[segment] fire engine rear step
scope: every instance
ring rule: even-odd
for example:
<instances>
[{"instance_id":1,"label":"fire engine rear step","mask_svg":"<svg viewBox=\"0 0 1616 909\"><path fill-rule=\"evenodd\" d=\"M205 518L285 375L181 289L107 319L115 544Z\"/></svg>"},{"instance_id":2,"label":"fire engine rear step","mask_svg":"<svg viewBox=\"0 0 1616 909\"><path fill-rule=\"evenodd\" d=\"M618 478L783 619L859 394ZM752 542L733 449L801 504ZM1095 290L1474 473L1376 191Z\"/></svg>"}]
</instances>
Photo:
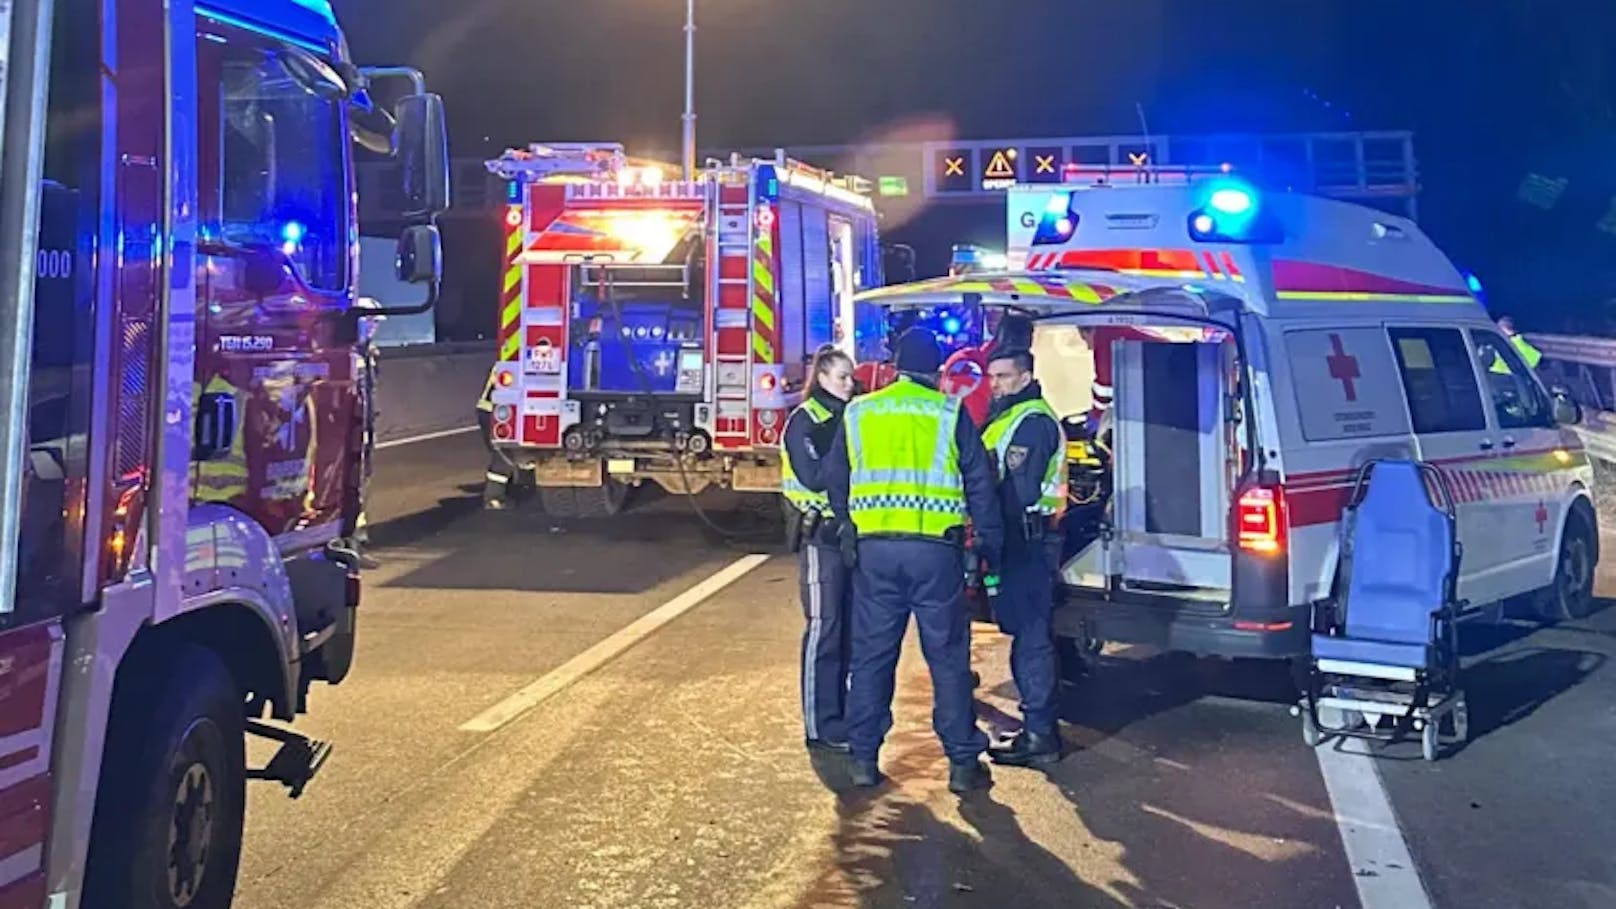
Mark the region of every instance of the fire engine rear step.
<instances>
[{"instance_id":1,"label":"fire engine rear step","mask_svg":"<svg viewBox=\"0 0 1616 909\"><path fill-rule=\"evenodd\" d=\"M290 730L248 719L245 726L247 733L281 742L281 746L265 767L258 769L248 768L247 775L248 780L262 780L279 782L285 785L291 798L298 798L321 768L331 753L332 745L327 742L313 739Z\"/></svg>"}]
</instances>

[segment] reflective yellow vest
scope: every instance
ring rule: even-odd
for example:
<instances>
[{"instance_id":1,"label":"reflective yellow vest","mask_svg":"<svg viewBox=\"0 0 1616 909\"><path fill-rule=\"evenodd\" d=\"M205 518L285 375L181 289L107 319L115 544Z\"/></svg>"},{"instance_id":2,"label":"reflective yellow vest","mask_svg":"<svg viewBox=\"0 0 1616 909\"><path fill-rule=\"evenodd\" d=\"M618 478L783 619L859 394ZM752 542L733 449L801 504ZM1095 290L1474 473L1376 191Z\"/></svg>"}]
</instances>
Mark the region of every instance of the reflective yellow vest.
<instances>
[{"instance_id":1,"label":"reflective yellow vest","mask_svg":"<svg viewBox=\"0 0 1616 909\"><path fill-rule=\"evenodd\" d=\"M1016 431L1024 420L1033 415L1047 416L1059 428L1059 420L1052 408L1041 397L1016 404L993 420L983 432L984 446L993 451L1002 478L1010 476L1005 458ZM1063 511L1065 503L1065 485L1062 474L1065 464L1064 450L1057 450L1051 456L1043 472L1040 498L1036 507L1041 514L1051 515Z\"/></svg>"},{"instance_id":2,"label":"reflective yellow vest","mask_svg":"<svg viewBox=\"0 0 1616 909\"><path fill-rule=\"evenodd\" d=\"M850 468L849 517L860 535L904 535L944 539L949 531L964 524L966 503L955 435L960 417L960 400L901 377L894 383L850 402L844 416Z\"/></svg>"},{"instance_id":3,"label":"reflective yellow vest","mask_svg":"<svg viewBox=\"0 0 1616 909\"><path fill-rule=\"evenodd\" d=\"M238 389L223 377L215 374L204 387L196 386L194 402L199 402L203 394L228 394L236 399L236 417L230 451L196 463L194 499L205 502L228 502L245 495L248 490L248 472L245 453L244 436L246 421L245 407Z\"/></svg>"},{"instance_id":4,"label":"reflective yellow vest","mask_svg":"<svg viewBox=\"0 0 1616 909\"><path fill-rule=\"evenodd\" d=\"M1535 370L1542 359L1542 354L1520 334L1514 334L1507 339L1529 370ZM1509 374L1510 370L1503 358L1496 353L1488 371L1497 374Z\"/></svg>"},{"instance_id":5,"label":"reflective yellow vest","mask_svg":"<svg viewBox=\"0 0 1616 909\"><path fill-rule=\"evenodd\" d=\"M781 459L781 493L802 512L817 510L826 516L832 513L828 496L822 492L816 492L803 485L796 475L789 453L787 451ZM835 417L830 410L818 401L810 397L804 400L797 410L819 427Z\"/></svg>"}]
</instances>

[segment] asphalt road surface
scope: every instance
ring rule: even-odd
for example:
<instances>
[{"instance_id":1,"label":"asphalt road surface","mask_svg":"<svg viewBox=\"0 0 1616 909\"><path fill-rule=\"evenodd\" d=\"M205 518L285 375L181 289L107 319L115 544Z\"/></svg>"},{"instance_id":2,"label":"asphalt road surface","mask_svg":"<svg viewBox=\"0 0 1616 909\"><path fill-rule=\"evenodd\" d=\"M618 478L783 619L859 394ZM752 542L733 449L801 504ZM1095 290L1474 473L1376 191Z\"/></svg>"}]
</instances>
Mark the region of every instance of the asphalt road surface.
<instances>
[{"instance_id":1,"label":"asphalt road surface","mask_svg":"<svg viewBox=\"0 0 1616 909\"><path fill-rule=\"evenodd\" d=\"M720 540L678 499L663 499L614 522L558 524L532 509L483 514L476 505L483 456L471 433L392 448L381 454L374 531L382 568L367 574L357 666L343 686L315 689L303 727L337 746L321 776L297 802L264 784L252 788L237 905L243 909L531 909L535 907L1281 907L1616 906L1616 784L1609 770L1616 738L1616 609L1554 630L1514 624L1469 635L1472 744L1433 766L1420 761L1417 744L1366 756L1354 748L1303 746L1281 667L1112 652L1095 677L1062 692L1070 756L1051 774L997 768L994 788L961 801L943 788L945 762L929 728L929 683L913 642L900 667L897 724L882 758L892 784L872 795L844 795L840 767L805 755L798 709L795 562L758 544ZM1005 730L1015 710L1004 637L979 625L973 641L983 722Z\"/></svg>"}]
</instances>

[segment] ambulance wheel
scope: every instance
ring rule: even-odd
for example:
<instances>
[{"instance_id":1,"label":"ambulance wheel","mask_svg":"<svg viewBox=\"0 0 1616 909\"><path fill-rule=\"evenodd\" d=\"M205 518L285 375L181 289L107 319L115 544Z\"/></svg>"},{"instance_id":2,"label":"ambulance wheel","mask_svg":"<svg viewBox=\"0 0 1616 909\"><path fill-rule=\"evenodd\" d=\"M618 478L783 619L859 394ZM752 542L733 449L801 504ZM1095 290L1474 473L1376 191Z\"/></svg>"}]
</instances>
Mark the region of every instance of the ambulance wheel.
<instances>
[{"instance_id":1,"label":"ambulance wheel","mask_svg":"<svg viewBox=\"0 0 1616 909\"><path fill-rule=\"evenodd\" d=\"M222 660L208 648L186 643L162 648L161 653L126 663L117 680L92 828L83 905L143 909L227 909L232 900L241 852L245 794L244 713L241 694Z\"/></svg>"},{"instance_id":2,"label":"ambulance wheel","mask_svg":"<svg viewBox=\"0 0 1616 909\"><path fill-rule=\"evenodd\" d=\"M1592 591L1597 550L1592 514L1585 502L1578 500L1572 507L1565 526L1558 555L1554 583L1539 594L1539 617L1549 622L1582 620L1592 613L1594 604Z\"/></svg>"},{"instance_id":3,"label":"ambulance wheel","mask_svg":"<svg viewBox=\"0 0 1616 909\"><path fill-rule=\"evenodd\" d=\"M1304 706L1301 712L1302 738L1305 745L1309 747L1317 747L1322 740L1322 734L1310 711Z\"/></svg>"},{"instance_id":4,"label":"ambulance wheel","mask_svg":"<svg viewBox=\"0 0 1616 909\"><path fill-rule=\"evenodd\" d=\"M1426 762L1434 762L1440 755L1439 723L1427 721L1421 731L1421 744L1422 756Z\"/></svg>"}]
</instances>

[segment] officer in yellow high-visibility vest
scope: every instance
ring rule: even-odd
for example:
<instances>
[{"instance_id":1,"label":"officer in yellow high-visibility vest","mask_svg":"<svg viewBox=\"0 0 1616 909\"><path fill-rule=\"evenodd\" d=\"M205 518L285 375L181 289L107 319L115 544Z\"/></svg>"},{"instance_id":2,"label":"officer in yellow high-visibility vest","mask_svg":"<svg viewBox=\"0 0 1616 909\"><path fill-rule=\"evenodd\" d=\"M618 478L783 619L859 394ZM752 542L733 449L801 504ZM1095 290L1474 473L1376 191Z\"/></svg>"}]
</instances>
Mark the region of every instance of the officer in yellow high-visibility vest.
<instances>
[{"instance_id":1,"label":"officer in yellow high-visibility vest","mask_svg":"<svg viewBox=\"0 0 1616 909\"><path fill-rule=\"evenodd\" d=\"M988 355L987 376L994 399L982 440L999 471L999 504L1007 528L997 595L991 598L996 619L1002 630L1012 636L1010 666L1020 699L1024 727L1007 745L990 748L990 757L997 763L1015 766L1049 766L1061 760L1061 743L1057 726L1057 660L1052 628L1055 567L1050 559L1047 536L1051 518L1065 510L1065 438L1056 414L1043 398L1041 386L1033 377L1033 355L1025 348L998 347Z\"/></svg>"},{"instance_id":2,"label":"officer in yellow high-visibility vest","mask_svg":"<svg viewBox=\"0 0 1616 909\"><path fill-rule=\"evenodd\" d=\"M493 415L495 408L492 398L497 376L498 362L490 368L483 391L477 403L478 420L489 455L488 465L485 469L485 482L482 499L485 508L497 510L507 507L509 487L514 471L511 461L495 447L493 432Z\"/></svg>"},{"instance_id":3,"label":"officer in yellow high-visibility vest","mask_svg":"<svg viewBox=\"0 0 1616 909\"><path fill-rule=\"evenodd\" d=\"M1497 324L1501 332L1514 349L1529 370L1535 370L1542 359L1542 353L1523 336L1517 332L1511 317L1506 316L1499 319ZM1508 373L1509 369L1501 358L1496 358L1490 368L1493 372Z\"/></svg>"},{"instance_id":4,"label":"officer in yellow high-visibility vest","mask_svg":"<svg viewBox=\"0 0 1616 909\"><path fill-rule=\"evenodd\" d=\"M853 360L844 352L830 345L817 352L809 369L809 378L803 401L788 420L782 433L781 490L791 509L793 547L798 554L800 595L805 621L801 652L801 693L805 742L810 749L846 753L847 734L845 714L849 651L847 643L852 586L851 570L841 560L836 517L826 493L823 465L854 389Z\"/></svg>"},{"instance_id":5,"label":"officer in yellow high-visibility vest","mask_svg":"<svg viewBox=\"0 0 1616 909\"><path fill-rule=\"evenodd\" d=\"M886 387L850 402L826 463L827 493L833 513L849 516L842 528L843 557L855 564L848 717L851 780L857 786L879 786L878 753L892 722L891 706L899 651L910 614L915 619L934 688L933 724L950 764L948 788L959 794L987 785L989 772L980 759L988 743L975 718L969 657L970 630L964 597L964 524L969 516L977 549L990 571L997 572L1003 528L995 496L992 468L980 438L958 402L936 389L942 356L934 335L914 327L896 341L894 365L900 376Z\"/></svg>"}]
</instances>

